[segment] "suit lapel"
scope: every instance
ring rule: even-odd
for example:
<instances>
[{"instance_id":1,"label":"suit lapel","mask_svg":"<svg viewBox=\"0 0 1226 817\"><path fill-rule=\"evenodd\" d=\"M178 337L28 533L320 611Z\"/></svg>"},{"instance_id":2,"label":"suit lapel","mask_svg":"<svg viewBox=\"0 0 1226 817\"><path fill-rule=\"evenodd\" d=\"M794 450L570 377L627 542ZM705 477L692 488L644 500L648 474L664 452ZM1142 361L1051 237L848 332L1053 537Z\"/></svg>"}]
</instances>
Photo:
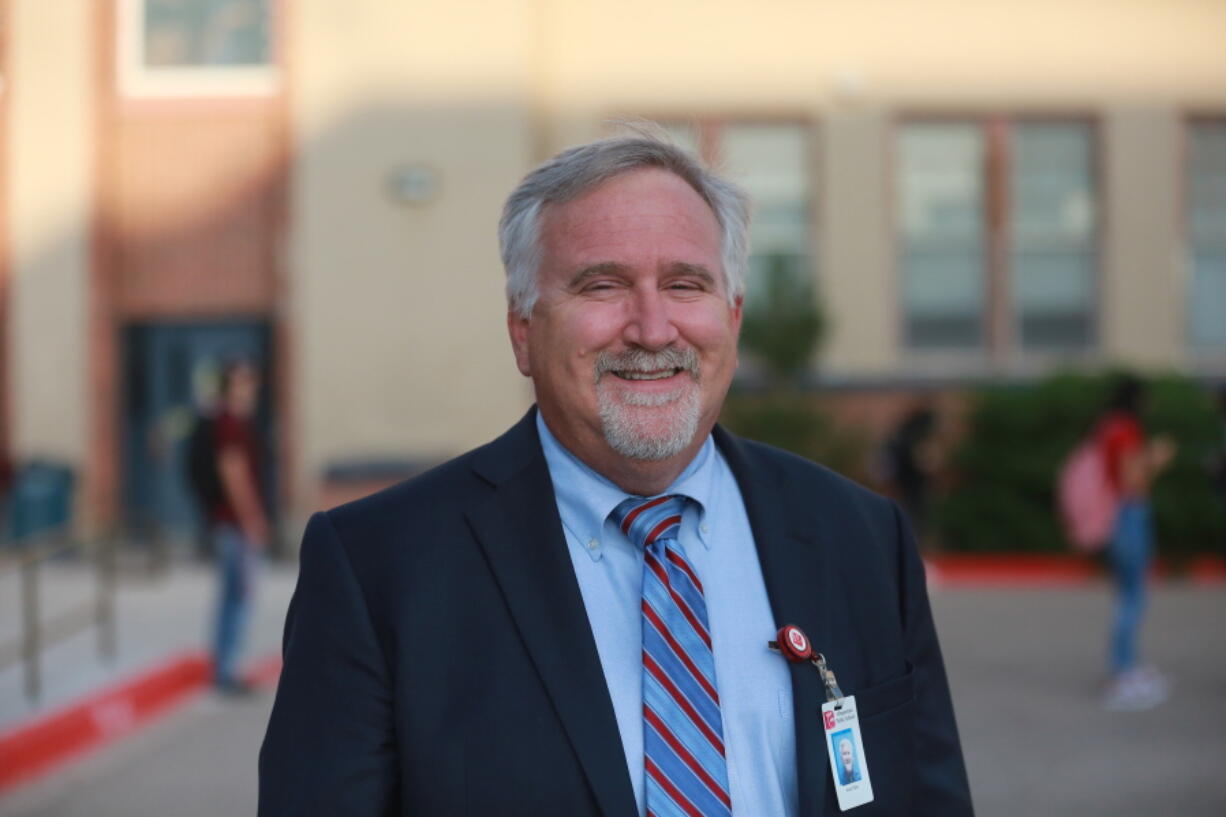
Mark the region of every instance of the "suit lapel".
<instances>
[{"instance_id":1,"label":"suit lapel","mask_svg":"<svg viewBox=\"0 0 1226 817\"><path fill-rule=\"evenodd\" d=\"M614 712L574 570L568 554L547 465L536 432L534 410L509 432L486 449L474 467L494 488L494 493L469 509L468 518L487 557L520 634L584 770L602 812L608 817L632 817L637 811Z\"/></svg>"},{"instance_id":2,"label":"suit lapel","mask_svg":"<svg viewBox=\"0 0 1226 817\"><path fill-rule=\"evenodd\" d=\"M821 541L819 530L800 530L800 516L789 508L789 488L780 473L736 438L717 426L713 434L738 483L751 525L772 610L778 625L795 624L808 634L816 650L829 650L828 644L838 637L832 616L842 597L837 585L838 567L834 549ZM822 817L830 768L819 714L826 695L815 668L807 663L790 665L796 726L798 787L801 817ZM817 515L810 512L804 515L810 519Z\"/></svg>"}]
</instances>

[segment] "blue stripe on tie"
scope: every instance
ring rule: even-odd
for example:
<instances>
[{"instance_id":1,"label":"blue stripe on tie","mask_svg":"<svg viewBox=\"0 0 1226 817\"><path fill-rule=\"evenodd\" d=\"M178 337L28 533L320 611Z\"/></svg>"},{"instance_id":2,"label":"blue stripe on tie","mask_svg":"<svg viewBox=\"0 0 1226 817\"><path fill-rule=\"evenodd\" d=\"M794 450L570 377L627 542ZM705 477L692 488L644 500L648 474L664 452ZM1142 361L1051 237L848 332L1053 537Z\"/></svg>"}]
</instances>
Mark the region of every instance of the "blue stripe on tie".
<instances>
[{"instance_id":1,"label":"blue stripe on tie","mask_svg":"<svg viewBox=\"0 0 1226 817\"><path fill-rule=\"evenodd\" d=\"M656 783L650 775L646 775L646 782L645 799L649 802L648 811L656 817L690 817L679 805L674 803L668 793Z\"/></svg>"},{"instance_id":2,"label":"blue stripe on tie","mask_svg":"<svg viewBox=\"0 0 1226 817\"><path fill-rule=\"evenodd\" d=\"M669 692L664 689L656 679L645 674L643 692L644 704L650 706L670 728L679 741L697 758L704 768L710 769L725 761L724 758L673 699ZM718 736L723 730L714 730Z\"/></svg>"},{"instance_id":3,"label":"blue stripe on tie","mask_svg":"<svg viewBox=\"0 0 1226 817\"><path fill-rule=\"evenodd\" d=\"M721 729L721 722L719 706L702 686L693 680L690 672L658 633L650 622L644 621L643 637L644 649L660 666L677 687L682 691L710 728L718 734Z\"/></svg>"},{"instance_id":4,"label":"blue stripe on tie","mask_svg":"<svg viewBox=\"0 0 1226 817\"><path fill-rule=\"evenodd\" d=\"M706 754L708 750L713 753L710 759L714 760L716 756L722 756L723 740L722 730L718 724L713 728L705 716L692 704L696 697L695 690L682 689L670 678L665 681L645 672L643 684L644 703L650 702L654 710L661 716L683 743L696 754Z\"/></svg>"},{"instance_id":5,"label":"blue stripe on tie","mask_svg":"<svg viewBox=\"0 0 1226 817\"><path fill-rule=\"evenodd\" d=\"M699 635L675 608L675 603L664 587L652 577L644 577L644 598L658 616L673 638L680 646L709 683L714 687L715 683L713 662L710 651ZM644 619L644 639L651 628L650 623ZM665 643L664 649L669 649Z\"/></svg>"},{"instance_id":6,"label":"blue stripe on tie","mask_svg":"<svg viewBox=\"0 0 1226 817\"><path fill-rule=\"evenodd\" d=\"M684 600L691 610L701 622L708 622L705 600L684 571L665 557L663 561L671 586Z\"/></svg>"},{"instance_id":7,"label":"blue stripe on tie","mask_svg":"<svg viewBox=\"0 0 1226 817\"><path fill-rule=\"evenodd\" d=\"M701 643L701 650L705 655L710 653L709 643L710 635L706 620L705 604L700 604L697 609L687 603L684 598L671 587L671 578L663 564L659 554L652 552L650 556L650 563L645 560L644 573L644 594L656 593L655 597L660 603L656 607L658 612L678 615L676 624L669 622L670 629L674 626L682 627L686 631L692 632ZM656 569L657 565L664 573L664 578L660 576ZM680 638L682 631L675 634ZM675 546L675 541L667 543ZM674 592L680 599L674 597Z\"/></svg>"},{"instance_id":8,"label":"blue stripe on tie","mask_svg":"<svg viewBox=\"0 0 1226 817\"><path fill-rule=\"evenodd\" d=\"M693 771L673 750L652 725L645 723L644 742L646 751L674 784L689 796L691 802L705 814L715 815L728 811L723 803L711 790L707 783L699 778ZM717 779L716 783L726 790L726 784Z\"/></svg>"}]
</instances>

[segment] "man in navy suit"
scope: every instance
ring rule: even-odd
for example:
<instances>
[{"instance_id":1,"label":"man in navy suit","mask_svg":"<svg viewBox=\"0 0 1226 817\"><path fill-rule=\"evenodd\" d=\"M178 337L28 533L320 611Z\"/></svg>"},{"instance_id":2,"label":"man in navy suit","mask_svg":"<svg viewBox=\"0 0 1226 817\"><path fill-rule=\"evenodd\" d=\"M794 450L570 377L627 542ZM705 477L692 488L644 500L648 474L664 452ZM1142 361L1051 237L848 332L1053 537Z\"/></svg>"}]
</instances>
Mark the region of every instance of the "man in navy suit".
<instances>
[{"instance_id":1,"label":"man in navy suit","mask_svg":"<svg viewBox=\"0 0 1226 817\"><path fill-rule=\"evenodd\" d=\"M650 136L606 140L567 150L529 174L508 199L499 230L509 298L508 326L517 366L534 384L538 405L501 438L385 492L313 517L304 536L299 582L286 623L283 672L260 760L260 815L728 815L813 817L838 811L821 715L827 691L812 664L790 664L766 646L784 623L801 627L855 701L875 799L860 814L969 816L970 798L948 689L915 544L894 505L809 461L728 434L715 424L736 366L747 251L748 206L743 194L680 150Z\"/></svg>"}]
</instances>

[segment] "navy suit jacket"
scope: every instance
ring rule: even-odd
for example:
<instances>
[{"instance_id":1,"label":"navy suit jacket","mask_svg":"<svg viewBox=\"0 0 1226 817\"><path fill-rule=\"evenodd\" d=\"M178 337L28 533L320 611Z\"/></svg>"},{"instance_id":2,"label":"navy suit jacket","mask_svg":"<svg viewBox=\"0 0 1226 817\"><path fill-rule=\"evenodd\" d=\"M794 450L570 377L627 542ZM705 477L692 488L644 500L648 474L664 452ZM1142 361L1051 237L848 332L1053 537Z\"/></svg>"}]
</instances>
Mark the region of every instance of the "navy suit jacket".
<instances>
[{"instance_id":1,"label":"navy suit jacket","mask_svg":"<svg viewBox=\"0 0 1226 817\"><path fill-rule=\"evenodd\" d=\"M531 412L498 440L386 491L312 517L302 543L299 582L288 612L284 643L284 667L260 759L260 816L312 815L635 816L636 804L624 756L614 713L560 522L550 478ZM916 548L894 504L813 463L715 429L715 439L741 486L776 621L799 625L827 658L845 694L855 694L876 799L857 815L970 815L970 798L949 693ZM820 715L824 692L814 667L792 664L801 817L839 814Z\"/></svg>"}]
</instances>

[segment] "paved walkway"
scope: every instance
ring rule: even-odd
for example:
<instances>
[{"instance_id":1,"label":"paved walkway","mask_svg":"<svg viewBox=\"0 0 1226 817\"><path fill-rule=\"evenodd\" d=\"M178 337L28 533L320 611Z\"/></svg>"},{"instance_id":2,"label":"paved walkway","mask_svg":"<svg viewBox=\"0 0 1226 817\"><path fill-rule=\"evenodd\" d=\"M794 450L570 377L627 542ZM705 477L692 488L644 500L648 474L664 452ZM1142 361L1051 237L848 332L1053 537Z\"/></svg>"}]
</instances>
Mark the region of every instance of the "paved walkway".
<instances>
[{"instance_id":1,"label":"paved walkway","mask_svg":"<svg viewBox=\"0 0 1226 817\"><path fill-rule=\"evenodd\" d=\"M112 662L100 659L96 630L91 628L52 646L43 655L43 690L38 700L32 701L24 694L24 670L17 665L0 672L0 734L20 723L54 710L182 651L208 648L215 598L215 573L209 564L177 564L163 572L151 573L134 569L121 572L116 600L117 652ZM276 566L264 570L252 620L246 655L259 657L277 651L285 612L296 576L296 567ZM78 561L49 562L40 577L40 592L46 616L51 617L94 599L95 586L92 570ZM16 573L0 574L0 641L7 641L20 633L20 587Z\"/></svg>"},{"instance_id":2,"label":"paved walkway","mask_svg":"<svg viewBox=\"0 0 1226 817\"><path fill-rule=\"evenodd\" d=\"M1105 712L1096 705L1110 612L1107 588L1044 590L958 590L939 593L933 600L949 668L977 810L985 816L1069 817L1219 817L1226 814L1226 653L1222 629L1226 622L1226 595L1220 586L1176 586L1159 587L1153 595L1145 632L1143 655L1175 678L1173 700L1152 711L1136 713Z\"/></svg>"},{"instance_id":3,"label":"paved walkway","mask_svg":"<svg viewBox=\"0 0 1226 817\"><path fill-rule=\"evenodd\" d=\"M1158 814L1185 817L1220 817L1226 810L1226 660L1221 629L1226 620L1226 592L1217 587L1170 585L1155 590L1147 633L1147 656L1176 678L1175 699L1153 712L1112 714L1098 709L1096 694L1110 605L1106 587L1011 590L940 589L934 592L934 608L945 647L978 813L987 817L1151 817ZM220 814L253 814L256 789L255 759L272 696L267 694L234 703L206 694L150 728L0 801L0 817L201 817ZM274 592L265 595L271 609ZM270 609L268 621L281 614Z\"/></svg>"}]
</instances>

